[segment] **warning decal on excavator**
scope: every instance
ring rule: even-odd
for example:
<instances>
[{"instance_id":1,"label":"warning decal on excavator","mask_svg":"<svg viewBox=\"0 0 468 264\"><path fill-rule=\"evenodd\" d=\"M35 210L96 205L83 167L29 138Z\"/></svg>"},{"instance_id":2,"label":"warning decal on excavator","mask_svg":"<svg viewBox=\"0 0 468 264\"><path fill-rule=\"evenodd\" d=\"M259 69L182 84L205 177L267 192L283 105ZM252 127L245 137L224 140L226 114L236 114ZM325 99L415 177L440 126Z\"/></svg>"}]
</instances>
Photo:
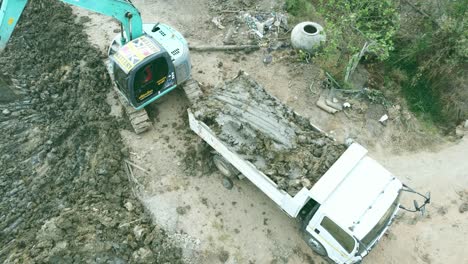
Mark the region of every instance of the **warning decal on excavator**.
<instances>
[{"instance_id":1,"label":"warning decal on excavator","mask_svg":"<svg viewBox=\"0 0 468 264\"><path fill-rule=\"evenodd\" d=\"M117 63L124 72L127 73L133 69L138 63L142 61L146 58L151 55L159 52L160 48L150 39L146 36L142 36L129 42L119 49L117 53L112 56L113 61Z\"/></svg>"}]
</instances>

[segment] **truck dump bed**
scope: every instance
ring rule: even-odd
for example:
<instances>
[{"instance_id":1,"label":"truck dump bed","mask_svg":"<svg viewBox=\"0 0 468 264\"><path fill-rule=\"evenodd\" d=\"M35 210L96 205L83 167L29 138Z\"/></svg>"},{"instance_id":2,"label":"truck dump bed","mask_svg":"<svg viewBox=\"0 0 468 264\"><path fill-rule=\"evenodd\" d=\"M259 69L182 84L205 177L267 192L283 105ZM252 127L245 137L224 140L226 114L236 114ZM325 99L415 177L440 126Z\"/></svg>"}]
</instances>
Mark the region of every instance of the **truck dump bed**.
<instances>
[{"instance_id":1,"label":"truck dump bed","mask_svg":"<svg viewBox=\"0 0 468 264\"><path fill-rule=\"evenodd\" d=\"M299 197L303 188L310 189L347 149L343 144L339 144L315 127L305 118L300 116L269 94L247 74L241 73L237 77L210 90L194 105L189 115L191 128L260 188L267 188L264 192L278 204L282 204L280 200L284 200L284 194L288 193L290 197ZM262 177L248 177L253 171ZM244 171L239 167L246 167Z\"/></svg>"}]
</instances>

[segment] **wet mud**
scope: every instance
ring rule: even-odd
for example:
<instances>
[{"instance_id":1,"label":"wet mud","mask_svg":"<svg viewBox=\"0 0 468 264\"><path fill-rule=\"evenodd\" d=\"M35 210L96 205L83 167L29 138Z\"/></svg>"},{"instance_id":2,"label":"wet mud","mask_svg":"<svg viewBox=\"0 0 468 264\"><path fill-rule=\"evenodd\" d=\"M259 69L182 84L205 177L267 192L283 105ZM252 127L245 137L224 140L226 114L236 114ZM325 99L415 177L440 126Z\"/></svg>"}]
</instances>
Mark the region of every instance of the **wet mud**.
<instances>
[{"instance_id":1,"label":"wet mud","mask_svg":"<svg viewBox=\"0 0 468 264\"><path fill-rule=\"evenodd\" d=\"M247 74L241 73L236 78L221 84L209 91L203 97L194 107L195 116L206 124L234 151L253 164L268 176L282 189L294 196L303 187L310 188L326 172L345 150L346 146L338 143L313 127L308 119L300 116L265 91L263 87Z\"/></svg>"},{"instance_id":2,"label":"wet mud","mask_svg":"<svg viewBox=\"0 0 468 264\"><path fill-rule=\"evenodd\" d=\"M32 0L28 5L6 49L0 56L0 76L6 76L11 81L9 88L23 92L21 99L10 95L9 100L0 101L0 219L0 263L181 263L182 250L169 241L165 231L153 225L150 217L132 193L131 186L121 164L127 154L119 134L123 122L109 115L110 108L105 99L112 86L103 63L105 56L89 43L81 25L77 24L70 8L56 0Z\"/></svg>"}]
</instances>

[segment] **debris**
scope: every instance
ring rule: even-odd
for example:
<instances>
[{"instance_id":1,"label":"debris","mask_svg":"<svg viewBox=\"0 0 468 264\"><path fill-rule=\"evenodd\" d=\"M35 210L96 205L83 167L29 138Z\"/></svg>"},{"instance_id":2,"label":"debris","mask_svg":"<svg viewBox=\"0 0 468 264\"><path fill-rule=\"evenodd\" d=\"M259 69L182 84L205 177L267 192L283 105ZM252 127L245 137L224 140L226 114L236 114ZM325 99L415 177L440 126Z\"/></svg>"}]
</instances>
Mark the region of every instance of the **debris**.
<instances>
[{"instance_id":1,"label":"debris","mask_svg":"<svg viewBox=\"0 0 468 264\"><path fill-rule=\"evenodd\" d=\"M185 215L191 208L191 206L189 205L185 206L179 206L176 208L176 212L180 215Z\"/></svg>"},{"instance_id":2,"label":"debris","mask_svg":"<svg viewBox=\"0 0 468 264\"><path fill-rule=\"evenodd\" d=\"M381 124L386 124L384 123L388 120L388 116L389 115L385 114L378 120Z\"/></svg>"},{"instance_id":3,"label":"debris","mask_svg":"<svg viewBox=\"0 0 468 264\"><path fill-rule=\"evenodd\" d=\"M242 50L247 51L251 51L260 49L261 48L257 45L227 45L223 46L190 46L190 50L195 51L238 51Z\"/></svg>"},{"instance_id":4,"label":"debris","mask_svg":"<svg viewBox=\"0 0 468 264\"><path fill-rule=\"evenodd\" d=\"M289 30L287 22L287 17L285 14L273 12L269 13L256 13L254 16L249 13L245 12L246 13L241 13L240 18L244 20L246 24L251 31L254 34L261 39L266 37L271 33L278 33L279 30L282 29L286 31Z\"/></svg>"},{"instance_id":5,"label":"debris","mask_svg":"<svg viewBox=\"0 0 468 264\"><path fill-rule=\"evenodd\" d=\"M460 126L457 126L455 129L455 133L457 137L462 138L464 137L465 133L464 129Z\"/></svg>"},{"instance_id":6,"label":"debris","mask_svg":"<svg viewBox=\"0 0 468 264\"><path fill-rule=\"evenodd\" d=\"M271 54L267 54L263 59L263 63L265 64L269 64L271 63L273 58Z\"/></svg>"},{"instance_id":7,"label":"debris","mask_svg":"<svg viewBox=\"0 0 468 264\"><path fill-rule=\"evenodd\" d=\"M465 121L463 127L466 129L468 129L468 119L466 120Z\"/></svg>"},{"instance_id":8,"label":"debris","mask_svg":"<svg viewBox=\"0 0 468 264\"><path fill-rule=\"evenodd\" d=\"M138 169L146 173L146 174L150 174L150 173L147 169L143 168L136 164L126 159L127 160L124 160L127 164L132 166L133 167Z\"/></svg>"},{"instance_id":9,"label":"debris","mask_svg":"<svg viewBox=\"0 0 468 264\"><path fill-rule=\"evenodd\" d=\"M233 36L235 32L235 28L232 26L231 26L226 33L223 40L223 44L226 45L234 45L236 44L234 40L233 41Z\"/></svg>"},{"instance_id":10,"label":"debris","mask_svg":"<svg viewBox=\"0 0 468 264\"><path fill-rule=\"evenodd\" d=\"M459 207L459 211L460 213L464 213L464 212L468 211L468 202L463 202Z\"/></svg>"},{"instance_id":11,"label":"debris","mask_svg":"<svg viewBox=\"0 0 468 264\"><path fill-rule=\"evenodd\" d=\"M354 139L350 138L346 138L345 143L345 145L349 147L350 146L355 142Z\"/></svg>"},{"instance_id":12,"label":"debris","mask_svg":"<svg viewBox=\"0 0 468 264\"><path fill-rule=\"evenodd\" d=\"M350 108L351 106L352 105L348 102L344 102L346 103L343 103L343 107L346 108Z\"/></svg>"},{"instance_id":13,"label":"debris","mask_svg":"<svg viewBox=\"0 0 468 264\"><path fill-rule=\"evenodd\" d=\"M339 104L336 98L332 98L336 100L336 102L335 102L332 100L330 100L326 99L325 102L327 105L328 106L333 108L337 110L337 111L341 111L343 107L341 106L343 105Z\"/></svg>"},{"instance_id":14,"label":"debris","mask_svg":"<svg viewBox=\"0 0 468 264\"><path fill-rule=\"evenodd\" d=\"M226 28L221 24L222 17L220 16L215 16L217 17L213 17L211 21L211 22L215 24L218 29L222 29Z\"/></svg>"},{"instance_id":15,"label":"debris","mask_svg":"<svg viewBox=\"0 0 468 264\"><path fill-rule=\"evenodd\" d=\"M124 206L129 212L133 211L134 207L132 203L128 201L128 202L125 203Z\"/></svg>"},{"instance_id":16,"label":"debris","mask_svg":"<svg viewBox=\"0 0 468 264\"><path fill-rule=\"evenodd\" d=\"M139 225L135 225L135 227L133 229L133 234L134 234L136 239L138 240L142 240L141 239L145 230L144 228Z\"/></svg>"},{"instance_id":17,"label":"debris","mask_svg":"<svg viewBox=\"0 0 468 264\"><path fill-rule=\"evenodd\" d=\"M4 109L2 112L3 115L7 116L11 114L11 111L7 109Z\"/></svg>"},{"instance_id":18,"label":"debris","mask_svg":"<svg viewBox=\"0 0 468 264\"><path fill-rule=\"evenodd\" d=\"M321 97L317 100L316 104L318 107L327 112L331 114L334 114L339 111L338 110L327 105L324 98L322 97Z\"/></svg>"}]
</instances>

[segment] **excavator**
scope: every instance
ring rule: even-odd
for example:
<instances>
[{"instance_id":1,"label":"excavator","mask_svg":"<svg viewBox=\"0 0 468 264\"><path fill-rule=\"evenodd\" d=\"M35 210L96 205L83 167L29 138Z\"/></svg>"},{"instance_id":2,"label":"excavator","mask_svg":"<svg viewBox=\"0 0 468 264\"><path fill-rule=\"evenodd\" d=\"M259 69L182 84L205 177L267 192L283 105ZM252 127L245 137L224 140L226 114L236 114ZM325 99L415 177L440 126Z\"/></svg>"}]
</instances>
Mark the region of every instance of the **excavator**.
<instances>
[{"instance_id":1,"label":"excavator","mask_svg":"<svg viewBox=\"0 0 468 264\"><path fill-rule=\"evenodd\" d=\"M191 78L191 66L188 43L180 33L168 25L161 23L153 23L147 24L142 22L140 13L130 0L59 0L65 3L87 9L91 11L112 17L120 22L121 32L110 43L108 51L108 58L105 62L116 91L117 91L132 125L137 135L149 129L151 125L149 118L144 108L149 104L157 100L173 90L178 86L182 86L190 102L194 102L201 94L198 83ZM4 50L24 9L29 0L0 0L0 53Z\"/></svg>"}]
</instances>

